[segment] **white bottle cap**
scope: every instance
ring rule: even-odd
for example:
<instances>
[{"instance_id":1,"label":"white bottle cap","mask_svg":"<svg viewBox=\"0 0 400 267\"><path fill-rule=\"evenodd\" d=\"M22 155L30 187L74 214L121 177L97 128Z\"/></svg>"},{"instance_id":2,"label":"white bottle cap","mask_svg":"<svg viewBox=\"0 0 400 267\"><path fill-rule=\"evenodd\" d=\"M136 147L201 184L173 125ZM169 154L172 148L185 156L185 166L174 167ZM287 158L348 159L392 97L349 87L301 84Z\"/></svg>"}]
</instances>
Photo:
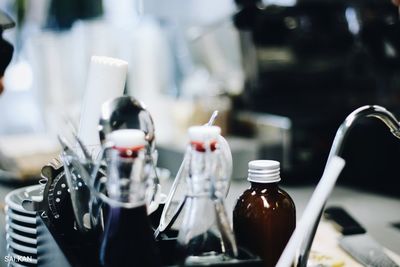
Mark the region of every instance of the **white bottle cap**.
<instances>
[{"instance_id":1,"label":"white bottle cap","mask_svg":"<svg viewBox=\"0 0 400 267\"><path fill-rule=\"evenodd\" d=\"M143 131L136 129L120 129L122 130L117 130L112 132L107 135L107 141L111 142L115 147L120 148L135 148L144 147L147 143L145 139L145 134Z\"/></svg>"},{"instance_id":2,"label":"white bottle cap","mask_svg":"<svg viewBox=\"0 0 400 267\"><path fill-rule=\"evenodd\" d=\"M278 161L270 160L253 160L255 161L250 161L248 165L249 169L248 170L248 176L247 180L251 182L262 183L273 183L278 182L281 180L280 175L280 164Z\"/></svg>"},{"instance_id":3,"label":"white bottle cap","mask_svg":"<svg viewBox=\"0 0 400 267\"><path fill-rule=\"evenodd\" d=\"M210 126L205 125L201 126L193 126L188 129L188 133L190 141L195 142L204 142L212 140L217 140L221 132L221 131L220 127L216 126Z\"/></svg>"}]
</instances>

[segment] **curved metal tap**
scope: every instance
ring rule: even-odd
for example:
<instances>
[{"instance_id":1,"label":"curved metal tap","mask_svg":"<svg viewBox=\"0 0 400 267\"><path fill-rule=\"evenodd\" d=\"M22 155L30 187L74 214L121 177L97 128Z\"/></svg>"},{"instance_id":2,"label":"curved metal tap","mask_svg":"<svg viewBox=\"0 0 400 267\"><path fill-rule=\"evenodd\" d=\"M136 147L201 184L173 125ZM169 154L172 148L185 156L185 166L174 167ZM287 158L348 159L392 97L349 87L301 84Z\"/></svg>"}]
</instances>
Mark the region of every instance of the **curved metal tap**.
<instances>
[{"instance_id":1,"label":"curved metal tap","mask_svg":"<svg viewBox=\"0 0 400 267\"><path fill-rule=\"evenodd\" d=\"M328 161L335 155L340 156L343 147L343 143L353 125L361 118L370 117L374 117L382 121L390 130L392 134L396 137L400 139L400 127L398 121L393 114L384 108L380 106L374 105L368 105L359 108L355 110L350 114L349 114L345 120L340 126L336 134L329 154Z\"/></svg>"},{"instance_id":2,"label":"curved metal tap","mask_svg":"<svg viewBox=\"0 0 400 267\"><path fill-rule=\"evenodd\" d=\"M396 137L400 139L400 124L393 114L387 110L383 107L375 105L368 105L359 108L355 110L347 116L344 122L340 126L336 133L328 158L327 163L330 161L333 156L339 156L342 152L344 142L349 132L352 127L359 119L367 117L373 117L378 119L382 121L390 130L392 134ZM303 241L298 253L296 267L306 267L312 243L321 217L324 209L325 203L322 209L321 209L319 217L316 220L309 228L308 233Z\"/></svg>"}]
</instances>

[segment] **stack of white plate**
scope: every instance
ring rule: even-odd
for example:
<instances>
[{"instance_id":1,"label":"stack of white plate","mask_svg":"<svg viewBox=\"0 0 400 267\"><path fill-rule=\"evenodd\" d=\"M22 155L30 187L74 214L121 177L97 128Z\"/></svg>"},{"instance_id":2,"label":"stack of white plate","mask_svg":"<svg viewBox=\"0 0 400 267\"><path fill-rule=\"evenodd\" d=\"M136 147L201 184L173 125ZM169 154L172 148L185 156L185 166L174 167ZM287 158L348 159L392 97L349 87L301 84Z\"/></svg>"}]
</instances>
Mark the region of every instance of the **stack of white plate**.
<instances>
[{"instance_id":1,"label":"stack of white plate","mask_svg":"<svg viewBox=\"0 0 400 267\"><path fill-rule=\"evenodd\" d=\"M23 208L22 205L23 200L28 199L38 201L42 196L42 185L36 185L32 186L24 187L13 191L8 194L5 199L6 203L6 234L8 255L12 257L11 266L33 266L37 265L37 225L36 212L28 211Z\"/></svg>"}]
</instances>

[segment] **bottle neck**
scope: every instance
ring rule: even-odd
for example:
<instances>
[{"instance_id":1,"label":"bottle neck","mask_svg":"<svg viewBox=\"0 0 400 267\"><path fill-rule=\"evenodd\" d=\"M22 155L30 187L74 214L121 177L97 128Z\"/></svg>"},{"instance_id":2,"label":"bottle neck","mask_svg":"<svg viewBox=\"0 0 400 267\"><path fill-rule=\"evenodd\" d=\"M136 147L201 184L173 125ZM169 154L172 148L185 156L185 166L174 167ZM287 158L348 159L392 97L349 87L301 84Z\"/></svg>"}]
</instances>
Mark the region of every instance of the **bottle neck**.
<instances>
[{"instance_id":1,"label":"bottle neck","mask_svg":"<svg viewBox=\"0 0 400 267\"><path fill-rule=\"evenodd\" d=\"M144 151L142 150L137 153L137 155L131 154L127 155L126 153L122 154L120 150L119 150L113 148L108 151L106 160L107 162L107 181L106 185L109 198L119 203L123 206L135 207L143 205L145 202L145 198L148 174L145 170Z\"/></svg>"},{"instance_id":2,"label":"bottle neck","mask_svg":"<svg viewBox=\"0 0 400 267\"><path fill-rule=\"evenodd\" d=\"M260 183L254 182L250 182L251 186L251 188L256 189L276 189L280 186L278 186L278 182L266 183Z\"/></svg>"},{"instance_id":3,"label":"bottle neck","mask_svg":"<svg viewBox=\"0 0 400 267\"><path fill-rule=\"evenodd\" d=\"M218 189L220 181L219 180L218 165L219 167L219 154L216 150L206 152L200 151L192 147L190 152L189 169L189 174L187 178L188 188L188 196L210 196L219 195Z\"/></svg>"}]
</instances>

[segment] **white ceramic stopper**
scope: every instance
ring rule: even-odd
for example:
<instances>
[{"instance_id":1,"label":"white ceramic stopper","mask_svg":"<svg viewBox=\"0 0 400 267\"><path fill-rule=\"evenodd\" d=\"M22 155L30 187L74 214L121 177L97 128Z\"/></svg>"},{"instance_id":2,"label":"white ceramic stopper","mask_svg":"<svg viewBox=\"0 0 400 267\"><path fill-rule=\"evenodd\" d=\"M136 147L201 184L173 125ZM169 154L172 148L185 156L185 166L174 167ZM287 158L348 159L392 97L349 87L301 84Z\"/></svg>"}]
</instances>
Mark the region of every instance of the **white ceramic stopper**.
<instances>
[{"instance_id":1,"label":"white ceramic stopper","mask_svg":"<svg viewBox=\"0 0 400 267\"><path fill-rule=\"evenodd\" d=\"M190 141L199 142L204 142L212 140L217 140L221 132L221 131L220 127L216 126L208 126L205 125L201 126L193 126L188 129L188 133Z\"/></svg>"},{"instance_id":2,"label":"white ceramic stopper","mask_svg":"<svg viewBox=\"0 0 400 267\"><path fill-rule=\"evenodd\" d=\"M106 136L107 141L111 142L115 147L122 148L131 148L136 147L145 146L147 143L145 139L145 134L143 131L136 129L123 129L121 130L117 130L112 132Z\"/></svg>"}]
</instances>

